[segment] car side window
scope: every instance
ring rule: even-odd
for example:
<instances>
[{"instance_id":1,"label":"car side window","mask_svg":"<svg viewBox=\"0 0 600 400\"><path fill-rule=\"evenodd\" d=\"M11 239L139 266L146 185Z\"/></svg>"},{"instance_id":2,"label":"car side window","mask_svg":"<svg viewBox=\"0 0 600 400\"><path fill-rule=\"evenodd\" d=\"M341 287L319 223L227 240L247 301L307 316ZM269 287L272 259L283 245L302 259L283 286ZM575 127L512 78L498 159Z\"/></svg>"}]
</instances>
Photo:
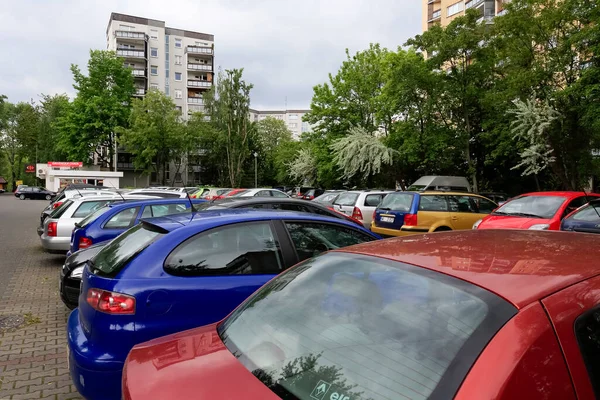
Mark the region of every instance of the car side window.
<instances>
[{"instance_id":1,"label":"car side window","mask_svg":"<svg viewBox=\"0 0 600 400\"><path fill-rule=\"evenodd\" d=\"M451 212L470 213L477 213L477 211L474 202L472 202L469 196L447 196L449 207Z\"/></svg>"},{"instance_id":2,"label":"car side window","mask_svg":"<svg viewBox=\"0 0 600 400\"><path fill-rule=\"evenodd\" d=\"M600 220L600 203L593 203L574 214L571 218L576 221L596 221Z\"/></svg>"},{"instance_id":3,"label":"car side window","mask_svg":"<svg viewBox=\"0 0 600 400\"><path fill-rule=\"evenodd\" d=\"M284 204L278 203L273 203L272 205L271 203L271 208L277 210L293 211L298 212L310 212L304 208L302 205L297 204L283 203Z\"/></svg>"},{"instance_id":4,"label":"car side window","mask_svg":"<svg viewBox=\"0 0 600 400\"><path fill-rule=\"evenodd\" d=\"M300 261L313 257L323 252L365 242L375 240L370 236L357 230L347 227L324 223L306 222L286 222L286 226L297 253Z\"/></svg>"},{"instance_id":5,"label":"car side window","mask_svg":"<svg viewBox=\"0 0 600 400\"><path fill-rule=\"evenodd\" d=\"M148 206L145 206L143 211L142 214L141 219L150 218L154 215L152 215L152 210L151 206L147 205Z\"/></svg>"},{"instance_id":6,"label":"car side window","mask_svg":"<svg viewBox=\"0 0 600 400\"><path fill-rule=\"evenodd\" d=\"M446 200L446 196L438 195L421 195L419 205L419 211L429 211L448 212L448 204Z\"/></svg>"},{"instance_id":7,"label":"car side window","mask_svg":"<svg viewBox=\"0 0 600 400\"><path fill-rule=\"evenodd\" d=\"M215 228L207 232L203 232L188 239L179 245L167 258L164 265L164 270L171 275L182 276L236 275L259 274L276 274L282 271L283 267L280 246L269 222L260 222L260 223L238 224Z\"/></svg>"},{"instance_id":8,"label":"car side window","mask_svg":"<svg viewBox=\"0 0 600 400\"><path fill-rule=\"evenodd\" d=\"M255 197L271 197L271 191L267 190L261 190L255 194Z\"/></svg>"},{"instance_id":9,"label":"car side window","mask_svg":"<svg viewBox=\"0 0 600 400\"><path fill-rule=\"evenodd\" d=\"M365 206L372 207L377 207L382 200L385 196L384 194L368 194L370 195L366 195L364 203Z\"/></svg>"},{"instance_id":10,"label":"car side window","mask_svg":"<svg viewBox=\"0 0 600 400\"><path fill-rule=\"evenodd\" d=\"M590 310L583 314L576 320L574 325L575 335L595 394L595 398L600 398L600 306L596 306L595 308Z\"/></svg>"},{"instance_id":11,"label":"car side window","mask_svg":"<svg viewBox=\"0 0 600 400\"><path fill-rule=\"evenodd\" d=\"M486 199L477 197L472 198L472 199L475 203L478 209L478 213L487 214L491 213L492 211L498 207L495 203Z\"/></svg>"},{"instance_id":12,"label":"car side window","mask_svg":"<svg viewBox=\"0 0 600 400\"><path fill-rule=\"evenodd\" d=\"M105 223L104 228L107 229L125 229L130 227L134 225L137 215L139 211L139 207L132 207L127 209L126 209L119 212L113 216Z\"/></svg>"},{"instance_id":13,"label":"car side window","mask_svg":"<svg viewBox=\"0 0 600 400\"><path fill-rule=\"evenodd\" d=\"M274 197L279 198L287 198L287 194L286 196L284 193L277 191L271 191L271 195Z\"/></svg>"},{"instance_id":14,"label":"car side window","mask_svg":"<svg viewBox=\"0 0 600 400\"><path fill-rule=\"evenodd\" d=\"M105 200L103 201L89 201L81 203L75 212L73 213L72 218L83 218L100 208L104 207L110 201Z\"/></svg>"},{"instance_id":15,"label":"car side window","mask_svg":"<svg viewBox=\"0 0 600 400\"><path fill-rule=\"evenodd\" d=\"M581 196L576 198L569 202L569 203L565 209L565 210L561 219L565 217L569 214L585 204L589 201L593 199L585 196Z\"/></svg>"}]
</instances>

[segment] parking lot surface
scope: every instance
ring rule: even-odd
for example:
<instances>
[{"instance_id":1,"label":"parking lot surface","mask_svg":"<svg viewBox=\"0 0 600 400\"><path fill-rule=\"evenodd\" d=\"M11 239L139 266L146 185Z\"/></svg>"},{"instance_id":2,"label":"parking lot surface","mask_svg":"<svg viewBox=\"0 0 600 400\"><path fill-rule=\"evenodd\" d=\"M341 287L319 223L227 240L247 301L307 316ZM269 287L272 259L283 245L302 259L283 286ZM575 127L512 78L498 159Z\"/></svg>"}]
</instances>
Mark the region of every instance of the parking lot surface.
<instances>
[{"instance_id":1,"label":"parking lot surface","mask_svg":"<svg viewBox=\"0 0 600 400\"><path fill-rule=\"evenodd\" d=\"M21 201L8 194L1 194L0 199L0 241L1 245L0 264L0 333L0 355L0 400L13 399L80 399L76 389L72 386L67 365L65 324L69 312L61 302L58 292L58 279L59 269L64 261L64 256L47 254L42 249L36 231L40 213L48 202L32 200ZM4 327L16 323L20 325L15 328L5 329Z\"/></svg>"}]
</instances>

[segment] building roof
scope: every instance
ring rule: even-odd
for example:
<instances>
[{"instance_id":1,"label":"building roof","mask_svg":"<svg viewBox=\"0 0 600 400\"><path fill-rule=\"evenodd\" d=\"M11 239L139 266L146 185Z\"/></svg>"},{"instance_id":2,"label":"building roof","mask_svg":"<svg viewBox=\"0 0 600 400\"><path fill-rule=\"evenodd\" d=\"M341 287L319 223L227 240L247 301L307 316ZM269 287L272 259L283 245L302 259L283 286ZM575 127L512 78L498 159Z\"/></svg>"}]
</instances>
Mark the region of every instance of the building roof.
<instances>
[{"instance_id":1,"label":"building roof","mask_svg":"<svg viewBox=\"0 0 600 400\"><path fill-rule=\"evenodd\" d=\"M419 235L372 242L337 250L380 257L418 266L450 275L484 288L506 299L517 307L522 308L551 294L574 284L600 274L597 264L597 249L600 244L600 235L574 233L570 232L546 232L522 230L471 230Z\"/></svg>"},{"instance_id":2,"label":"building roof","mask_svg":"<svg viewBox=\"0 0 600 400\"><path fill-rule=\"evenodd\" d=\"M110 25L113 20L157 27L165 28L166 33L186 37L210 41L214 41L214 35L203 33L178 29L176 28L165 27L165 21L158 20L112 12L109 21L106 32L107 36Z\"/></svg>"},{"instance_id":3,"label":"building roof","mask_svg":"<svg viewBox=\"0 0 600 400\"><path fill-rule=\"evenodd\" d=\"M0 178L0 184L6 184L8 183L1 175Z\"/></svg>"},{"instance_id":4,"label":"building roof","mask_svg":"<svg viewBox=\"0 0 600 400\"><path fill-rule=\"evenodd\" d=\"M271 110L261 111L254 109L249 109L249 112L252 113L266 115L282 114L293 113L308 113L311 111L307 109L305 110Z\"/></svg>"}]
</instances>

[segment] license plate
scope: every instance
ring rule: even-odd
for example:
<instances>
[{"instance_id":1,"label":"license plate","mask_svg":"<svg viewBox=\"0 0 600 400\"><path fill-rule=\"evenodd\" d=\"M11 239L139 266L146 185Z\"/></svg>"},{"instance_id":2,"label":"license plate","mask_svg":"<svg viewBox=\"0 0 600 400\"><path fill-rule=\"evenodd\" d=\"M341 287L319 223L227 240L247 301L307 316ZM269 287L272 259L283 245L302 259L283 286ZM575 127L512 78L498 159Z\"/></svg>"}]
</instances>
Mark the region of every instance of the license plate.
<instances>
[{"instance_id":1,"label":"license plate","mask_svg":"<svg viewBox=\"0 0 600 400\"><path fill-rule=\"evenodd\" d=\"M382 217L380 218L381 222L392 223L394 222L394 217Z\"/></svg>"}]
</instances>

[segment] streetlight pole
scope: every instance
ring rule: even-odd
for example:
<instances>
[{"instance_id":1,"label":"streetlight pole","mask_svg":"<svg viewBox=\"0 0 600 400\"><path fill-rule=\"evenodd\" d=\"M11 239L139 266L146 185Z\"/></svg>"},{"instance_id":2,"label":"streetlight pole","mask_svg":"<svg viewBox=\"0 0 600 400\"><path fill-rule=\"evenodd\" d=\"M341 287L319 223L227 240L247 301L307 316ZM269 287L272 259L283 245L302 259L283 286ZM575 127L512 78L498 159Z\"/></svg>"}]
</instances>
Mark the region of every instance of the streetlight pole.
<instances>
[{"instance_id":1,"label":"streetlight pole","mask_svg":"<svg viewBox=\"0 0 600 400\"><path fill-rule=\"evenodd\" d=\"M253 153L255 160L255 188L257 188L258 187L257 182L257 159L258 153L256 152Z\"/></svg>"}]
</instances>

